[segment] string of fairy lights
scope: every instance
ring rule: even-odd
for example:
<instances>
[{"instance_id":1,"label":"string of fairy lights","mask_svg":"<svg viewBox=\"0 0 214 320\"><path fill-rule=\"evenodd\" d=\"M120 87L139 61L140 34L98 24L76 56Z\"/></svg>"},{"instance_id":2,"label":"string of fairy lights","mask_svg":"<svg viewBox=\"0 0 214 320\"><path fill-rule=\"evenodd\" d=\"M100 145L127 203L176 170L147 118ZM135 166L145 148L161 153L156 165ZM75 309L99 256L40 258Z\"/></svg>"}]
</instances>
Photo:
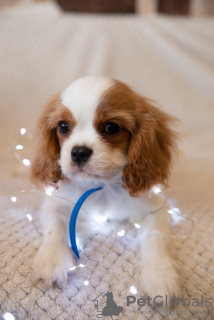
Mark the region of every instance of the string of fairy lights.
<instances>
[{"instance_id":1,"label":"string of fairy lights","mask_svg":"<svg viewBox=\"0 0 214 320\"><path fill-rule=\"evenodd\" d=\"M35 229L41 237L41 234L37 228L34 219L32 212L29 212L28 207L28 200L27 200L29 193L43 196L56 197L54 194L53 189L50 188L45 190L45 192L40 190L36 190L31 187L27 189L15 191L5 192L1 192L0 195L1 196L5 197L11 201L11 206L18 202L19 198L25 196L24 201L21 205L26 217L30 223L32 223ZM143 220L150 214L154 214L160 212L160 210L164 208L168 202L167 196L162 189L162 185L158 185L153 187L148 197L155 196L160 196L161 194L163 200L161 205L153 211L150 211L141 218L133 223L127 223L122 229L116 230L114 237L115 242L120 238L125 236L130 230L140 230L143 224ZM5 152L13 152L14 155L24 167L29 167L31 163L30 158L27 151L27 143L25 146L25 142L30 140L31 135L27 136L27 131L25 128L21 128L19 133L16 137L12 144ZM180 224L182 228L185 223L188 223L188 227L186 233L180 234L182 235L176 234L171 228L171 233L167 234L158 234L164 236L169 236L175 238L185 238L189 237L192 232L194 228L194 222L189 218L181 214L181 210L177 207L172 206L166 209L169 216L170 222L173 218L174 223L176 223L176 219ZM89 264L81 263L71 267L68 271L70 273L75 271L76 269L87 268L93 269L94 267ZM88 217L88 218L102 228L99 230L101 231L103 226L100 222L93 219L88 212L84 208L84 204L81 209ZM137 294L137 290L135 286L131 286L129 291L133 294ZM76 204L69 199L59 197L63 200L68 201L72 205ZM90 280L84 280L83 284L86 286L90 285ZM8 314L8 318L7 318L5 314L5 320L10 320L14 319L9 317L12 314ZM104 257L103 255L100 259L100 262ZM61 275L55 275L54 278ZM154 234L153 232L150 233ZM50 280L53 278L48 279Z\"/></svg>"}]
</instances>

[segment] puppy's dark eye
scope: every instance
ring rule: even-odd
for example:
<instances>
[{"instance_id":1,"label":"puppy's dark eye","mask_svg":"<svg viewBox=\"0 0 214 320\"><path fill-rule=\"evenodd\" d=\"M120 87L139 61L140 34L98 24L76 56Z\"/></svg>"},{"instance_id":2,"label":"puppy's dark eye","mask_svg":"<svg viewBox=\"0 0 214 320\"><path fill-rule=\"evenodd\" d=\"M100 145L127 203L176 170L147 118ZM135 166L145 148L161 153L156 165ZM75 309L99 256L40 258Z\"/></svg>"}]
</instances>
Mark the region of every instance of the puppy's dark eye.
<instances>
[{"instance_id":1,"label":"puppy's dark eye","mask_svg":"<svg viewBox=\"0 0 214 320\"><path fill-rule=\"evenodd\" d=\"M65 121L61 121L58 126L58 129L61 134L66 135L69 131L69 126L68 122Z\"/></svg>"},{"instance_id":2,"label":"puppy's dark eye","mask_svg":"<svg viewBox=\"0 0 214 320\"><path fill-rule=\"evenodd\" d=\"M116 123L109 123L105 126L104 131L104 132L108 134L109 135L113 135L119 132L120 128Z\"/></svg>"}]
</instances>

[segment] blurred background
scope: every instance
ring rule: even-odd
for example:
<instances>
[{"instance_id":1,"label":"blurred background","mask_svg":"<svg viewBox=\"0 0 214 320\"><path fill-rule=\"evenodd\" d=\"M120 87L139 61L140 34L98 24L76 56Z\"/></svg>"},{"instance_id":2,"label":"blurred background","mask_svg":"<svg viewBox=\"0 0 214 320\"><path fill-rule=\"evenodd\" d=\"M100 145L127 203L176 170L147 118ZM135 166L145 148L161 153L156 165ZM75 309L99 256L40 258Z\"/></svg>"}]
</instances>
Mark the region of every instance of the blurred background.
<instances>
[{"instance_id":1,"label":"blurred background","mask_svg":"<svg viewBox=\"0 0 214 320\"><path fill-rule=\"evenodd\" d=\"M214 54L214 0L60 0L56 1L10 0L0 0L0 169L0 190L5 191L6 185L10 183L10 190L21 190L16 181L18 176L22 178L25 171L17 169L14 152L23 152L15 149L20 142L15 137L24 127L28 135L34 131L36 121L50 97L66 87L76 78L91 75L102 75L121 80L143 95L153 99L162 109L180 119L180 125L175 129L180 133L179 156L173 168L168 196L173 198L185 216L191 218L195 222L194 233L187 239L179 241L176 250L176 260L179 264L182 280L182 293L187 297L199 297L203 294L214 299L213 292L214 270L213 186L214 180ZM68 297L63 298L51 289L18 291L12 277L1 276L0 305L0 312L12 312L16 319L53 319L53 313L49 310L44 311L46 305L42 299L49 297L58 319L77 319L75 308L79 310L79 319L88 319L88 313L83 312L87 304L83 298L84 294L79 291L74 295L68 292L70 299L68 304L64 303ZM25 253L13 246L16 238L10 228L16 226L15 219L7 219L3 206L0 213L1 239L5 240L2 252L1 271L10 270L11 266L10 254L15 259L14 270L25 260L28 274L30 278L32 260L26 259ZM183 317L179 317L179 309L174 310L172 316L165 319L214 319L214 308L192 308L186 307L181 310ZM91 296L95 296L101 281L109 273L109 269L100 272L97 286L88 288ZM17 224L17 237L26 238L25 227L28 231L26 223L22 225ZM146 319L164 319L160 315L155 316L155 311L146 310ZM114 273L112 283L116 300L121 296L120 288L114 282ZM125 256L121 255L122 265L139 264L135 257L127 264ZM124 281L133 283L132 275L124 271ZM29 240L31 254L34 255L33 242ZM11 247L11 253L5 256ZM23 278L27 273L24 268ZM127 314L123 319L129 319ZM109 265L107 259L104 264ZM126 287L122 287L125 294Z\"/></svg>"},{"instance_id":2,"label":"blurred background","mask_svg":"<svg viewBox=\"0 0 214 320\"><path fill-rule=\"evenodd\" d=\"M7 127L7 137L1 141L1 145L4 149L12 138L15 131L24 126L33 128L41 108L51 96L62 89L77 77L89 75L103 75L116 78L126 82L141 93L154 99L168 111L178 117L185 123L190 120L194 124L186 115L186 109L196 108L201 98L201 104L210 105L210 98L213 104L213 93L211 79L213 75L213 26L214 0L83 0L0 0L0 78L1 84L0 107L2 123Z\"/></svg>"},{"instance_id":3,"label":"blurred background","mask_svg":"<svg viewBox=\"0 0 214 320\"><path fill-rule=\"evenodd\" d=\"M172 14L187 14L193 16L214 15L214 0L120 0L116 1L106 0L80 0L82 1L74 0L57 0L64 9L73 11L92 12L134 12L140 14L152 13L156 12ZM31 2L52 2L56 0L0 0L0 8L17 5L24 5Z\"/></svg>"}]
</instances>

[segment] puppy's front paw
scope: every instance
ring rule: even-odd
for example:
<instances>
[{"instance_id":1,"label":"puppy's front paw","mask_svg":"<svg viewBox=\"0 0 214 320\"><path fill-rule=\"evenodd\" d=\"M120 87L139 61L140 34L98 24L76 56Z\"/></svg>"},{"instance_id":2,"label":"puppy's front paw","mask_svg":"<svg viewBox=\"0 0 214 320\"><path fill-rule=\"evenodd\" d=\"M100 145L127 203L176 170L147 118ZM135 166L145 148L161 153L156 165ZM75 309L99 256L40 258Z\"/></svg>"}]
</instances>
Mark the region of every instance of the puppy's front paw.
<instances>
[{"instance_id":1,"label":"puppy's front paw","mask_svg":"<svg viewBox=\"0 0 214 320\"><path fill-rule=\"evenodd\" d=\"M146 294L152 298L159 296L165 297L167 295L168 298L175 296L178 297L180 294L179 276L177 271L173 260L169 257L164 257L163 260L160 260L159 263L155 263L155 261L145 261L141 263L140 278L141 288ZM158 302L157 298L156 300L157 304Z\"/></svg>"},{"instance_id":2,"label":"puppy's front paw","mask_svg":"<svg viewBox=\"0 0 214 320\"><path fill-rule=\"evenodd\" d=\"M65 286L67 282L68 273L69 269L75 265L75 261L73 252L69 246L63 243L44 243L39 250L34 260L33 267L34 275L36 280L41 279L45 280L46 284L47 282L49 286L55 284L61 287Z\"/></svg>"}]
</instances>

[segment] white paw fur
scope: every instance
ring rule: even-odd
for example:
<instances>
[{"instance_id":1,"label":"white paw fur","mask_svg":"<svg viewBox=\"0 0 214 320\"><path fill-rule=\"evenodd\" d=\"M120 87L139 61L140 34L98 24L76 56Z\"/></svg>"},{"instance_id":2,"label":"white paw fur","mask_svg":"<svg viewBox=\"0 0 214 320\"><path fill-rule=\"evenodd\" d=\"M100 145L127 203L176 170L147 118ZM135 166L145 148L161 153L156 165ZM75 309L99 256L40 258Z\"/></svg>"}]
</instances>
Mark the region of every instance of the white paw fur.
<instances>
[{"instance_id":1,"label":"white paw fur","mask_svg":"<svg viewBox=\"0 0 214 320\"><path fill-rule=\"evenodd\" d=\"M63 287L66 285L68 276L69 269L75 265L74 255L71 249L68 245L63 242L56 243L52 242L47 239L40 248L34 260L33 266L34 276L36 280L42 279L50 286L56 284L61 287Z\"/></svg>"},{"instance_id":2,"label":"white paw fur","mask_svg":"<svg viewBox=\"0 0 214 320\"><path fill-rule=\"evenodd\" d=\"M140 268L138 277L139 277L138 281L140 282L142 291L144 292L152 298L159 295L165 297L167 294L168 298L175 296L179 296L180 292L180 279L175 261L172 256L169 247L168 239L163 236L157 236L151 235L146 238L144 244L144 249L141 249L141 255L139 268Z\"/></svg>"},{"instance_id":3,"label":"white paw fur","mask_svg":"<svg viewBox=\"0 0 214 320\"><path fill-rule=\"evenodd\" d=\"M164 257L163 261L160 261L160 265L153 265L150 263L145 261L140 264L141 268L138 281L139 281L143 292L144 292L153 299L156 296L160 296L164 297L167 295L168 298L175 296L179 296L180 294L179 276L171 258Z\"/></svg>"}]
</instances>

